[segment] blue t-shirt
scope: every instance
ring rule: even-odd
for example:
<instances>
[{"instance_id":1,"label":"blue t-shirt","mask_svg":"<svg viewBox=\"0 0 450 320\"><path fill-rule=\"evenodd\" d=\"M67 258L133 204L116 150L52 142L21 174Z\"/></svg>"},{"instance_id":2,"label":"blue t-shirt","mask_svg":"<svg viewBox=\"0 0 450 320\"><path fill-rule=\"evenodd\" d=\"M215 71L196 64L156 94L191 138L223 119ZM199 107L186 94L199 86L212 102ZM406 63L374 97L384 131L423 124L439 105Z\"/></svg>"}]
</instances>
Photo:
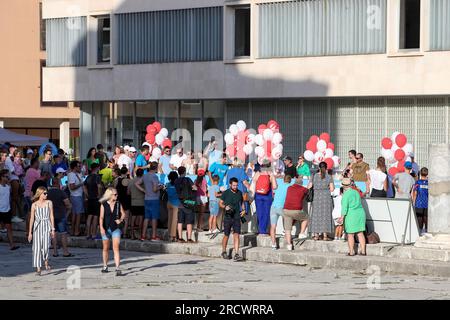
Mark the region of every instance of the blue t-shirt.
<instances>
[{"instance_id":1,"label":"blue t-shirt","mask_svg":"<svg viewBox=\"0 0 450 320\"><path fill-rule=\"evenodd\" d=\"M283 182L283 183L278 184L278 188L273 192L275 193L273 202L272 203L272 207L275 208L280 209L284 208L285 201L287 193L288 188L293 184L291 183L287 183Z\"/></svg>"},{"instance_id":2,"label":"blue t-shirt","mask_svg":"<svg viewBox=\"0 0 450 320\"><path fill-rule=\"evenodd\" d=\"M428 180L419 180L414 184L414 189L417 193L416 201L415 206L417 208L428 208Z\"/></svg>"},{"instance_id":3,"label":"blue t-shirt","mask_svg":"<svg viewBox=\"0 0 450 320\"><path fill-rule=\"evenodd\" d=\"M228 166L224 164L218 163L214 163L211 167L209 171L211 172L211 177L215 176L213 175L218 175L220 180L219 181L219 187L224 185L224 184L223 180L228 170ZM211 180L210 183L211 185Z\"/></svg>"},{"instance_id":4,"label":"blue t-shirt","mask_svg":"<svg viewBox=\"0 0 450 320\"><path fill-rule=\"evenodd\" d=\"M142 154L139 154L136 159L135 164L136 167L143 167L147 166L148 163L147 162L145 158ZM147 173L147 169L144 169L144 174Z\"/></svg>"},{"instance_id":5,"label":"blue t-shirt","mask_svg":"<svg viewBox=\"0 0 450 320\"><path fill-rule=\"evenodd\" d=\"M212 165L220 161L222 154L223 153L218 150L213 150L215 151L210 152L208 162L209 160L209 166L208 170L211 171Z\"/></svg>"},{"instance_id":6,"label":"blue t-shirt","mask_svg":"<svg viewBox=\"0 0 450 320\"><path fill-rule=\"evenodd\" d=\"M209 197L209 201L218 201L218 199L215 194L220 192L220 187L217 185L213 185L208 187Z\"/></svg>"},{"instance_id":7,"label":"blue t-shirt","mask_svg":"<svg viewBox=\"0 0 450 320\"><path fill-rule=\"evenodd\" d=\"M176 207L179 207L181 204L176 190L175 185L173 185L169 183L166 184L166 189L168 197L168 202L172 205Z\"/></svg>"},{"instance_id":8,"label":"blue t-shirt","mask_svg":"<svg viewBox=\"0 0 450 320\"><path fill-rule=\"evenodd\" d=\"M244 169L240 168L233 168L229 170L227 174L227 183L229 183L229 180L232 178L237 178L238 180L238 190L242 192L242 193L246 193L247 191L247 189L243 183L243 181L248 181L248 177Z\"/></svg>"},{"instance_id":9,"label":"blue t-shirt","mask_svg":"<svg viewBox=\"0 0 450 320\"><path fill-rule=\"evenodd\" d=\"M160 160L159 160L162 165L162 170L165 175L167 175L173 170L170 168L170 164L171 156L168 156L164 155L160 157Z\"/></svg>"}]
</instances>

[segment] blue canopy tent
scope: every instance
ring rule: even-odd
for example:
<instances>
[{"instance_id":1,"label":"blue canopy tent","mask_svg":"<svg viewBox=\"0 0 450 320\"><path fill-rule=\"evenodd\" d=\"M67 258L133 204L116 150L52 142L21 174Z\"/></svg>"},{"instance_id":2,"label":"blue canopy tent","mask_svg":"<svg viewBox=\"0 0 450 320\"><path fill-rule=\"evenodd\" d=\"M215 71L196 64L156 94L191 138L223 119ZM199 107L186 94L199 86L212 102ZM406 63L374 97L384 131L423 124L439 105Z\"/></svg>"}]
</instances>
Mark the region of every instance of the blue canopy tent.
<instances>
[{"instance_id":1,"label":"blue canopy tent","mask_svg":"<svg viewBox=\"0 0 450 320\"><path fill-rule=\"evenodd\" d=\"M47 142L48 142L48 138L34 136L22 134L19 134L9 130L2 128L0 128L0 144L3 144L7 142L11 143L12 145L19 146L39 146Z\"/></svg>"}]
</instances>

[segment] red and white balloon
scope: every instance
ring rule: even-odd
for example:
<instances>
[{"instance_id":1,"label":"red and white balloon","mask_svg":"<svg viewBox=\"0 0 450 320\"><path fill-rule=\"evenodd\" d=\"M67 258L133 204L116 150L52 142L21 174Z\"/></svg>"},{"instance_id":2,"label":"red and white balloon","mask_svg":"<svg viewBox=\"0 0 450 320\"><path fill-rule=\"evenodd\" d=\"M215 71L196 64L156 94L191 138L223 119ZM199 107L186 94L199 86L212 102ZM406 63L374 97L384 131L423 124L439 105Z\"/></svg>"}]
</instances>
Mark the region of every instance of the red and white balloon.
<instances>
[{"instance_id":1,"label":"red and white balloon","mask_svg":"<svg viewBox=\"0 0 450 320\"><path fill-rule=\"evenodd\" d=\"M413 152L413 146L410 142L409 144L406 135L400 132L396 131L390 137L384 137L381 141L381 145L382 147L381 152L382 156L386 159L386 162L392 165L388 172L390 175L394 175L397 173L405 171L404 167L404 163L411 160L410 156Z\"/></svg>"},{"instance_id":2,"label":"red and white balloon","mask_svg":"<svg viewBox=\"0 0 450 320\"><path fill-rule=\"evenodd\" d=\"M313 164L317 165L321 162L326 162L328 169L335 168L339 167L340 163L340 158L333 153L335 148L334 144L330 142L330 135L325 132L320 134L320 136L315 135L311 136L306 145L306 149L303 155L306 160L313 163Z\"/></svg>"},{"instance_id":3,"label":"red and white balloon","mask_svg":"<svg viewBox=\"0 0 450 320\"><path fill-rule=\"evenodd\" d=\"M142 145L148 145L150 149L151 154L157 161L161 156L162 152L161 151L162 148L168 147L172 148L172 141L168 137L168 132L167 128L163 128L159 122L156 121L151 124L149 124L146 128L147 133L145 137L145 141Z\"/></svg>"}]
</instances>

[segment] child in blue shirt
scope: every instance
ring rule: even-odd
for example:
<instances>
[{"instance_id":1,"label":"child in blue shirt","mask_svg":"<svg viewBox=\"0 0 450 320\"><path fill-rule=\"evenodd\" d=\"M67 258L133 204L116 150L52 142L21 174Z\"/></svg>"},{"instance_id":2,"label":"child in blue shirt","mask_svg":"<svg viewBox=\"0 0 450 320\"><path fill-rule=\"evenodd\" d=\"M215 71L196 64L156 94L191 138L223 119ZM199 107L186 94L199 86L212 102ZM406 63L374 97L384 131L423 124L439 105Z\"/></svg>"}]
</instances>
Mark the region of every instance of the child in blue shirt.
<instances>
[{"instance_id":1,"label":"child in blue shirt","mask_svg":"<svg viewBox=\"0 0 450 320\"><path fill-rule=\"evenodd\" d=\"M209 205L209 210L210 214L209 221L209 233L215 233L220 231L217 229L217 217L219 213L219 199L221 195L219 184L220 177L218 175L214 175L212 178L212 185L208 187Z\"/></svg>"},{"instance_id":2,"label":"child in blue shirt","mask_svg":"<svg viewBox=\"0 0 450 320\"><path fill-rule=\"evenodd\" d=\"M420 179L417 180L413 188L413 202L415 209L416 214L421 232L421 235L427 232L428 203L428 169L425 167L420 170Z\"/></svg>"}]
</instances>

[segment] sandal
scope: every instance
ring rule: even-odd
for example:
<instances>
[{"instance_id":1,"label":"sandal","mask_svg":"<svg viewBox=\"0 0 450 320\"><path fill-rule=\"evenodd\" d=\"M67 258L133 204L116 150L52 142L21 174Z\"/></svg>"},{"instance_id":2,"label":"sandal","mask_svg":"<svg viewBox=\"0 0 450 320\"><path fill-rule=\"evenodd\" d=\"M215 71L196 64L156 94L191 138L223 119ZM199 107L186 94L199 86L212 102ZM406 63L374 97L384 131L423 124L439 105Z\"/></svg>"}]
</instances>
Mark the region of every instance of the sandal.
<instances>
[{"instance_id":1,"label":"sandal","mask_svg":"<svg viewBox=\"0 0 450 320\"><path fill-rule=\"evenodd\" d=\"M366 252L362 253L363 252L359 253L359 255L366 256L367 256L367 253Z\"/></svg>"},{"instance_id":2,"label":"sandal","mask_svg":"<svg viewBox=\"0 0 450 320\"><path fill-rule=\"evenodd\" d=\"M354 254L347 253L347 256L355 256L357 254L353 253Z\"/></svg>"},{"instance_id":3,"label":"sandal","mask_svg":"<svg viewBox=\"0 0 450 320\"><path fill-rule=\"evenodd\" d=\"M16 250L20 248L19 246L14 246L9 249L12 251Z\"/></svg>"},{"instance_id":4,"label":"sandal","mask_svg":"<svg viewBox=\"0 0 450 320\"><path fill-rule=\"evenodd\" d=\"M54 254L51 256L55 257L59 257L59 254Z\"/></svg>"},{"instance_id":5,"label":"sandal","mask_svg":"<svg viewBox=\"0 0 450 320\"><path fill-rule=\"evenodd\" d=\"M51 269L51 267L48 263L46 264L45 265L45 269L48 271L52 270Z\"/></svg>"},{"instance_id":6,"label":"sandal","mask_svg":"<svg viewBox=\"0 0 450 320\"><path fill-rule=\"evenodd\" d=\"M70 253L67 255L63 255L63 257L74 257L74 254Z\"/></svg>"},{"instance_id":7,"label":"sandal","mask_svg":"<svg viewBox=\"0 0 450 320\"><path fill-rule=\"evenodd\" d=\"M36 271L35 275L37 276L41 276L41 270L37 271Z\"/></svg>"},{"instance_id":8,"label":"sandal","mask_svg":"<svg viewBox=\"0 0 450 320\"><path fill-rule=\"evenodd\" d=\"M318 236L314 236L313 239L314 241L318 241L319 239L319 237Z\"/></svg>"}]
</instances>

